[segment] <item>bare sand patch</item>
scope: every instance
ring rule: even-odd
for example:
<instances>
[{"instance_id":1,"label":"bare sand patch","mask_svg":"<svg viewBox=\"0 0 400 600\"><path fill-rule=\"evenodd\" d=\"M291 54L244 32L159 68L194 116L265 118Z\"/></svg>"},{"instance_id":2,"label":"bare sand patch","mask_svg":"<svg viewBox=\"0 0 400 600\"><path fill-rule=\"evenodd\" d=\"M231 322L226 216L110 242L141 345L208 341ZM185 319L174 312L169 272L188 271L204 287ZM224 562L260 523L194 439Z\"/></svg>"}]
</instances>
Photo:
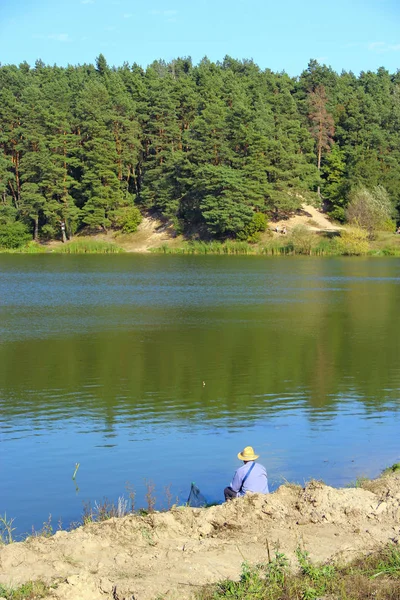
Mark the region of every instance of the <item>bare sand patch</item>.
<instances>
[{"instance_id":1,"label":"bare sand patch","mask_svg":"<svg viewBox=\"0 0 400 600\"><path fill-rule=\"evenodd\" d=\"M153 216L145 216L139 226L136 233L128 235L117 235L114 241L128 252L147 252L152 248L156 248L166 244L169 246L181 245L183 239L182 236L177 236L173 225L170 221L164 222Z\"/></svg>"},{"instance_id":2,"label":"bare sand patch","mask_svg":"<svg viewBox=\"0 0 400 600\"><path fill-rule=\"evenodd\" d=\"M327 216L320 210L309 204L303 203L300 210L295 214L289 218L280 220L273 224L273 230L277 226L281 231L284 226L288 232L288 233L295 227L300 225L306 227L308 230L316 232L332 232L339 231L343 228L339 225L331 222Z\"/></svg>"},{"instance_id":3,"label":"bare sand patch","mask_svg":"<svg viewBox=\"0 0 400 600\"><path fill-rule=\"evenodd\" d=\"M86 231L83 231L65 243L68 244L73 242L85 240L105 242L117 245L122 248L127 252L147 253L152 248L156 248L166 244L170 247L180 246L183 240L182 236L177 236L176 232L171 221L163 221L155 216L146 215L143 218L136 232L131 234L123 234L119 232L111 230L104 232L100 232L90 234ZM44 244L49 251L56 250L63 246L63 242L59 240L53 240Z\"/></svg>"}]
</instances>

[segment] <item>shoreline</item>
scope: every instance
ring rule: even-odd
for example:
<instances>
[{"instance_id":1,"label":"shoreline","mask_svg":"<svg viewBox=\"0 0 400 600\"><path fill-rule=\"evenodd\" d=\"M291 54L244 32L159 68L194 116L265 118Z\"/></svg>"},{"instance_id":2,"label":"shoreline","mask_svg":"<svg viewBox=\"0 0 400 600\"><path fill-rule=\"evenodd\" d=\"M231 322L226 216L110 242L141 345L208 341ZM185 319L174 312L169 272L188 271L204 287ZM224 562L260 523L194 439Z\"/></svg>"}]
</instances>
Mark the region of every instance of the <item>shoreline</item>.
<instances>
[{"instance_id":1,"label":"shoreline","mask_svg":"<svg viewBox=\"0 0 400 600\"><path fill-rule=\"evenodd\" d=\"M193 230L185 235L178 232L171 221L166 221L149 214L144 215L136 231L127 234L117 230L97 231L83 230L63 243L61 239L36 242L32 241L15 248L0 248L0 253L37 254L103 254L126 253L145 254L238 255L283 256L400 256L400 236L390 231L368 231L364 228L349 225L345 226L331 222L324 213L312 206L304 203L300 209L287 218L269 223L265 231L259 230L251 237L245 240L235 239L200 239L199 231Z\"/></svg>"},{"instance_id":2,"label":"shoreline","mask_svg":"<svg viewBox=\"0 0 400 600\"><path fill-rule=\"evenodd\" d=\"M60 241L47 243L30 242L28 245L17 248L0 248L0 254L19 254L23 255L36 254L56 255L67 254L137 254L214 255L285 256L331 257L350 256L377 257L400 256L400 237L393 234L382 234L374 240L368 240L366 232L348 229L339 236L322 235L301 230L299 235L295 234L284 236L275 234L266 236L256 243L235 240L215 241L200 241L186 240L180 236L163 240L154 240L152 235L145 241L136 234L129 236L118 236L110 232L106 235L86 236L77 237L64 243Z\"/></svg>"},{"instance_id":3,"label":"shoreline","mask_svg":"<svg viewBox=\"0 0 400 600\"><path fill-rule=\"evenodd\" d=\"M356 488L333 488L318 481L311 481L304 486L285 484L269 495L251 494L224 504L205 508L174 507L166 512L151 512L145 515L134 514L85 525L69 532L60 531L49 537L39 536L0 547L0 585L17 587L32 581L42 581L48 586L56 584L49 596L60 600L112 598L115 589L121 599L134 596L136 600L153 600L162 594L168 597L191 598L194 591L225 579L238 580L244 562L254 565L267 560L277 549L288 558L293 568L297 568L296 549L300 547L309 553L312 563L346 563L398 540L400 513L400 472L393 472L372 480L361 481Z\"/></svg>"},{"instance_id":4,"label":"shoreline","mask_svg":"<svg viewBox=\"0 0 400 600\"><path fill-rule=\"evenodd\" d=\"M151 255L210 256L256 256L268 258L286 257L335 258L381 258L400 257L400 246L376 248L371 248L366 252L351 251L337 252L329 250L322 250L300 251L284 246L279 247L247 246L242 243L219 244L211 243L199 243L195 245L188 243L184 246L164 246L145 249L126 249L113 243L97 248L91 248L85 244L75 246L71 249L68 245L49 248L43 245L31 246L27 248L11 249L0 249L0 255L19 255L23 256L36 255L56 256L65 255L80 255L84 254L95 255L114 254Z\"/></svg>"}]
</instances>

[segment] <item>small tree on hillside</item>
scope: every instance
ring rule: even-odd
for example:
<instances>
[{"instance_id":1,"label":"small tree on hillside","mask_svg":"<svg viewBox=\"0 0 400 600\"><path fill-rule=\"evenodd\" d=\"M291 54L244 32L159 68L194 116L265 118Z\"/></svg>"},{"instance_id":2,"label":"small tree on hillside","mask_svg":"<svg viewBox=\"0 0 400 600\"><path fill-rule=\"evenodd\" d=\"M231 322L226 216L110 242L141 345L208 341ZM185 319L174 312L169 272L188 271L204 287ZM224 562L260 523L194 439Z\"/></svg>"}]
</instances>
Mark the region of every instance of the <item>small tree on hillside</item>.
<instances>
[{"instance_id":1,"label":"small tree on hillside","mask_svg":"<svg viewBox=\"0 0 400 600\"><path fill-rule=\"evenodd\" d=\"M377 230L394 230L394 224L393 219L395 215L395 210L388 193L384 187L378 185L371 189L364 187L359 187L351 194L349 203L347 208L346 215L348 222L366 229L371 237Z\"/></svg>"}]
</instances>

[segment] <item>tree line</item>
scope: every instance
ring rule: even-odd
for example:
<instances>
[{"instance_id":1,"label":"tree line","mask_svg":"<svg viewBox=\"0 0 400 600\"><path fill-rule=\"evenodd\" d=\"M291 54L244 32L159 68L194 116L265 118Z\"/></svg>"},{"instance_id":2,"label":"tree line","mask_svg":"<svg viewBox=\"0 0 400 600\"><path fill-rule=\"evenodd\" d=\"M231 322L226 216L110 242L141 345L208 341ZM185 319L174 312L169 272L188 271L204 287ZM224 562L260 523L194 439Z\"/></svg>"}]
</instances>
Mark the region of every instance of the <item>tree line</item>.
<instances>
[{"instance_id":1,"label":"tree line","mask_svg":"<svg viewBox=\"0 0 400 600\"><path fill-rule=\"evenodd\" d=\"M400 71L392 75L384 68L355 75L344 71L340 74L313 59L299 77L260 69L252 60L238 60L228 57L216 64L205 58L196 66L189 58L179 58L168 63L159 60L144 69L136 64L111 68L100 54L94 64L63 67L49 66L38 60L33 67L26 63L0 66L0 228L28 233L35 240L61 237L61 223L70 237L80 229L135 231L142 212L149 210L173 220L178 231L194 231L209 237L245 238L264 225L263 217L292 212L308 197L322 198L334 218L345 221L347 206L356 190L384 193L395 210L400 202Z\"/></svg>"}]
</instances>

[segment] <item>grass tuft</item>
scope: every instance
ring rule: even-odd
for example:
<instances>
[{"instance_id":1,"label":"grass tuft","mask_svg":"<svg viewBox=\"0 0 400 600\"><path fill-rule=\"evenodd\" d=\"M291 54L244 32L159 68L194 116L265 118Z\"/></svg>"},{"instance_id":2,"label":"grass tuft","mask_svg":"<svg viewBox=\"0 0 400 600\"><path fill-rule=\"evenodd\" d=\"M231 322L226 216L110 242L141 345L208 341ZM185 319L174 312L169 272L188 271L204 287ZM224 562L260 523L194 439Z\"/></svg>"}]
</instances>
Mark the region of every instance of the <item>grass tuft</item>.
<instances>
[{"instance_id":1,"label":"grass tuft","mask_svg":"<svg viewBox=\"0 0 400 600\"><path fill-rule=\"evenodd\" d=\"M368 251L363 247L363 252L358 252L358 248L349 247L346 240L341 244L334 239L319 236L300 226L293 229L291 236L273 237L262 244L252 244L245 241L230 240L223 242L213 241L207 242L195 241L185 242L181 247L170 247L166 244L149 250L154 253L173 254L191 254L204 255L208 254L225 255L254 255L277 256L293 256L297 255L312 256L338 256L361 253ZM379 254L384 254L380 249Z\"/></svg>"},{"instance_id":2,"label":"grass tuft","mask_svg":"<svg viewBox=\"0 0 400 600\"><path fill-rule=\"evenodd\" d=\"M13 533L16 529L13 525L15 518L7 518L7 514L5 512L4 515L0 515L0 545L5 544L9 544L14 541L13 537Z\"/></svg>"},{"instance_id":3,"label":"grass tuft","mask_svg":"<svg viewBox=\"0 0 400 600\"><path fill-rule=\"evenodd\" d=\"M361 476L356 477L356 479L347 483L345 486L347 488L363 488L365 484L371 482L371 479L365 476L361 475Z\"/></svg>"},{"instance_id":4,"label":"grass tuft","mask_svg":"<svg viewBox=\"0 0 400 600\"><path fill-rule=\"evenodd\" d=\"M394 463L394 464L386 468L382 471L382 475L386 475L394 473L400 471L400 463Z\"/></svg>"},{"instance_id":5,"label":"grass tuft","mask_svg":"<svg viewBox=\"0 0 400 600\"><path fill-rule=\"evenodd\" d=\"M53 253L68 254L109 254L122 253L125 251L120 247L110 242L85 239L81 239L61 245L53 249Z\"/></svg>"},{"instance_id":6,"label":"grass tuft","mask_svg":"<svg viewBox=\"0 0 400 600\"><path fill-rule=\"evenodd\" d=\"M89 523L106 521L107 520L115 517L120 518L125 516L130 513L128 506L129 502L130 501L121 495L115 503L106 498L99 502L95 501L93 507L90 502L84 503L82 522L85 525Z\"/></svg>"},{"instance_id":7,"label":"grass tuft","mask_svg":"<svg viewBox=\"0 0 400 600\"><path fill-rule=\"evenodd\" d=\"M50 587L41 581L30 581L17 588L8 587L0 584L0 596L8 600L35 600L47 597L50 592Z\"/></svg>"},{"instance_id":8,"label":"grass tuft","mask_svg":"<svg viewBox=\"0 0 400 600\"><path fill-rule=\"evenodd\" d=\"M24 245L17 248L8 248L0 247L0 253L13 254L42 254L48 252L46 247L34 241L30 241L30 242Z\"/></svg>"},{"instance_id":9,"label":"grass tuft","mask_svg":"<svg viewBox=\"0 0 400 600\"><path fill-rule=\"evenodd\" d=\"M228 598L239 600L315 600L323 598L327 600L398 600L400 596L400 551L395 545L391 544L379 551L358 559L350 564L342 566L329 563L317 564L312 563L306 551L298 549L296 554L300 570L296 573L289 571L289 561L285 555L277 551L272 559L266 564L251 565L247 562L243 563L239 581L225 580L215 585L202 588L196 595L196 600L218 600Z\"/></svg>"}]
</instances>

